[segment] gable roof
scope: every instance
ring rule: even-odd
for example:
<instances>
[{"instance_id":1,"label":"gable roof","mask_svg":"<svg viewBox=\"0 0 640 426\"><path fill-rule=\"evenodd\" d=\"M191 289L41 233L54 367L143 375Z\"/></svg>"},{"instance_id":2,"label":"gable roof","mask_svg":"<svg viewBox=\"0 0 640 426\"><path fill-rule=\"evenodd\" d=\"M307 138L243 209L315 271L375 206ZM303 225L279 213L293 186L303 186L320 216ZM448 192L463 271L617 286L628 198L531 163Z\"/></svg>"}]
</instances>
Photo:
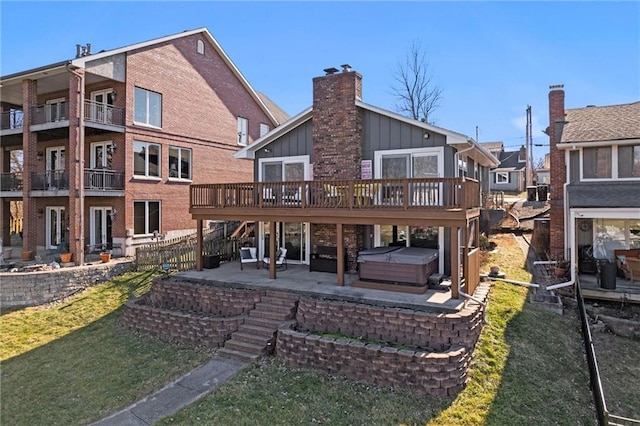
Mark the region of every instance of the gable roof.
<instances>
[{"instance_id":1,"label":"gable roof","mask_svg":"<svg viewBox=\"0 0 640 426\"><path fill-rule=\"evenodd\" d=\"M69 60L56 63L53 64L0 77L0 80L5 84L14 80L18 82L31 75L39 73L51 69L62 69L63 72L66 65L83 68L90 62L119 54L128 52L180 38L189 36L200 33L207 38L224 62L238 79L251 96L276 126L282 122L277 118L275 113L268 107L266 102L256 92L219 44L207 29L203 27L138 43L110 50L106 50ZM271 105L275 107L275 103L269 100ZM279 112L283 110L278 107Z\"/></svg>"},{"instance_id":2,"label":"gable roof","mask_svg":"<svg viewBox=\"0 0 640 426\"><path fill-rule=\"evenodd\" d=\"M523 171L527 163L519 160L520 152L519 150L517 151L502 151L498 157L500 161L499 166L491 170L493 172L518 171Z\"/></svg>"},{"instance_id":3,"label":"gable roof","mask_svg":"<svg viewBox=\"0 0 640 426\"><path fill-rule=\"evenodd\" d=\"M499 151L500 152L504 150L503 142L501 141L497 141L493 142L482 142L479 144L491 152Z\"/></svg>"},{"instance_id":4,"label":"gable roof","mask_svg":"<svg viewBox=\"0 0 640 426\"><path fill-rule=\"evenodd\" d=\"M463 147L475 148L473 156L469 151L470 156L476 161L489 167L494 167L499 165L499 160L487 150L471 138L465 135L406 117L396 113L356 100L355 105L360 108L380 114L433 132L442 134L446 136L448 145L463 145ZM313 114L313 107L309 107L280 126L265 135L251 144L234 153L234 158L254 159L256 151L266 146L281 136L301 125L312 118Z\"/></svg>"},{"instance_id":5,"label":"gable roof","mask_svg":"<svg viewBox=\"0 0 640 426\"><path fill-rule=\"evenodd\" d=\"M633 140L640 139L640 101L635 103L597 107L593 106L583 108L566 110L565 121L560 142L562 144L586 142L599 142Z\"/></svg>"}]
</instances>

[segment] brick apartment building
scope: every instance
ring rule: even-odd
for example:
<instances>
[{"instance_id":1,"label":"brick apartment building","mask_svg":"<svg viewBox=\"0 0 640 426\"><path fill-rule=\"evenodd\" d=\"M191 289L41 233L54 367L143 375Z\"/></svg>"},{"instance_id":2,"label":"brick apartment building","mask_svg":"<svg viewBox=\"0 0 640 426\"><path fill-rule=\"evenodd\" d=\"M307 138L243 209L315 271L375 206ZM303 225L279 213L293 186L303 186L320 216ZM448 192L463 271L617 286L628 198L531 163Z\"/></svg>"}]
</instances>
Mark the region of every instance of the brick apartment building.
<instances>
[{"instance_id":1,"label":"brick apartment building","mask_svg":"<svg viewBox=\"0 0 640 426\"><path fill-rule=\"evenodd\" d=\"M286 119L286 115L265 97L255 91L208 31L202 28L93 54L90 45L77 46L74 59L0 77L0 95L2 111L0 131L1 147L0 223L5 246L10 239L11 205L22 203L22 250L37 253L67 244L77 263L83 263L86 247L121 248L123 254L133 254L135 246L154 240L154 231L169 237L194 230L196 226L189 213L189 185L193 183L246 181L252 178L252 161L232 158L238 149L251 143ZM21 159L22 170L12 169L11 157Z\"/></svg>"}]
</instances>

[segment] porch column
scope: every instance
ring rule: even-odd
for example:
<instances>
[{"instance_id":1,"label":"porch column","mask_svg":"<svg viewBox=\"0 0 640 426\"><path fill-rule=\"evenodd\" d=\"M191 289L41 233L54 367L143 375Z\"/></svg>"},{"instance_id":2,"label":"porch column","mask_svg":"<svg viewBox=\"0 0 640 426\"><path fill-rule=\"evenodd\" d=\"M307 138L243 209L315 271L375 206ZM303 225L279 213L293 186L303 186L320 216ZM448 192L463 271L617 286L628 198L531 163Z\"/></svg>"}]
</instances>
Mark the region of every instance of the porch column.
<instances>
[{"instance_id":1,"label":"porch column","mask_svg":"<svg viewBox=\"0 0 640 426\"><path fill-rule=\"evenodd\" d=\"M459 298L459 292L460 280L459 275L460 265L459 228L454 226L451 230L451 258L450 262L451 274L451 294L452 298L457 299Z\"/></svg>"},{"instance_id":2,"label":"porch column","mask_svg":"<svg viewBox=\"0 0 640 426\"><path fill-rule=\"evenodd\" d=\"M203 222L200 218L197 221L197 232L196 255L196 270L202 271L203 267L203 229L202 231Z\"/></svg>"},{"instance_id":3,"label":"porch column","mask_svg":"<svg viewBox=\"0 0 640 426\"><path fill-rule=\"evenodd\" d=\"M38 220L37 215L38 199L30 198L30 193L32 185L31 180L32 173L39 171L37 157L38 146L37 145L37 135L30 131L33 110L37 105L37 82L34 80L28 80L24 79L22 86L23 112L23 196L23 251L30 250L35 254L38 242L38 224L41 228L42 235L44 235L44 220ZM46 239L42 238L42 244L46 246ZM42 172L44 171L44 167L40 167Z\"/></svg>"},{"instance_id":4,"label":"porch column","mask_svg":"<svg viewBox=\"0 0 640 426\"><path fill-rule=\"evenodd\" d=\"M269 251L270 254L269 259L270 262L269 265L269 275L270 279L276 279L276 256L277 252L276 243L276 221L271 220L270 225Z\"/></svg>"},{"instance_id":5,"label":"porch column","mask_svg":"<svg viewBox=\"0 0 640 426\"><path fill-rule=\"evenodd\" d=\"M337 285L344 286L344 275L345 267L344 256L341 254L344 253L344 247L343 224L341 223L336 223L337 247Z\"/></svg>"}]
</instances>

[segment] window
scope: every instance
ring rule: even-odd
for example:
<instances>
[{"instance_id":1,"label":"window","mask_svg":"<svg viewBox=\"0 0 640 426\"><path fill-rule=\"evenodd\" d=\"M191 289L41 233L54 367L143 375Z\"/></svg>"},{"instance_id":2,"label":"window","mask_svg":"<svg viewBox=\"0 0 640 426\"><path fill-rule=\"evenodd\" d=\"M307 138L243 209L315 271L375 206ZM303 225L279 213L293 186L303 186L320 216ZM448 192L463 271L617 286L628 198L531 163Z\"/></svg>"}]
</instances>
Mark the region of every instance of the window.
<instances>
[{"instance_id":1,"label":"window","mask_svg":"<svg viewBox=\"0 0 640 426\"><path fill-rule=\"evenodd\" d=\"M379 151L375 153L376 174L376 178L390 179L415 178L434 178L441 177L444 167L442 149L431 149Z\"/></svg>"},{"instance_id":2,"label":"window","mask_svg":"<svg viewBox=\"0 0 640 426\"><path fill-rule=\"evenodd\" d=\"M495 177L495 183L500 184L504 184L509 183L509 173L507 172L496 172Z\"/></svg>"},{"instance_id":3,"label":"window","mask_svg":"<svg viewBox=\"0 0 640 426\"><path fill-rule=\"evenodd\" d=\"M161 149L159 144L138 141L134 141L134 175L136 176L153 177L158 178L161 176L160 171L161 170L160 157Z\"/></svg>"},{"instance_id":4,"label":"window","mask_svg":"<svg viewBox=\"0 0 640 426\"><path fill-rule=\"evenodd\" d=\"M264 136L266 134L270 131L270 129L269 125L264 123L260 123L260 137Z\"/></svg>"},{"instance_id":5,"label":"window","mask_svg":"<svg viewBox=\"0 0 640 426\"><path fill-rule=\"evenodd\" d=\"M238 143L240 145L246 146L248 141L248 119L242 117L238 117L237 121Z\"/></svg>"},{"instance_id":6,"label":"window","mask_svg":"<svg viewBox=\"0 0 640 426\"><path fill-rule=\"evenodd\" d=\"M191 149L176 147L169 147L169 178L176 178L190 180L191 178Z\"/></svg>"},{"instance_id":7,"label":"window","mask_svg":"<svg viewBox=\"0 0 640 426\"><path fill-rule=\"evenodd\" d=\"M202 40L198 40L197 43L197 53L202 54L204 54L205 46L204 47L204 43Z\"/></svg>"},{"instance_id":8,"label":"window","mask_svg":"<svg viewBox=\"0 0 640 426\"><path fill-rule=\"evenodd\" d=\"M136 87L134 95L134 104L135 108L134 115L134 122L138 124L144 124L157 127L161 127L162 103L162 96L161 94Z\"/></svg>"},{"instance_id":9,"label":"window","mask_svg":"<svg viewBox=\"0 0 640 426\"><path fill-rule=\"evenodd\" d=\"M112 170L113 166L113 154L115 150L112 141L107 141L105 142L97 142L91 144L90 163L90 169L105 169Z\"/></svg>"},{"instance_id":10,"label":"window","mask_svg":"<svg viewBox=\"0 0 640 426\"><path fill-rule=\"evenodd\" d=\"M595 179L612 178L612 147L596 147L594 148L583 148L583 178L590 179Z\"/></svg>"},{"instance_id":11,"label":"window","mask_svg":"<svg viewBox=\"0 0 640 426\"><path fill-rule=\"evenodd\" d=\"M148 235L156 231L160 232L160 201L136 201L134 204L134 235Z\"/></svg>"},{"instance_id":12,"label":"window","mask_svg":"<svg viewBox=\"0 0 640 426\"><path fill-rule=\"evenodd\" d=\"M640 178L640 145L633 146L618 146L618 178Z\"/></svg>"}]
</instances>

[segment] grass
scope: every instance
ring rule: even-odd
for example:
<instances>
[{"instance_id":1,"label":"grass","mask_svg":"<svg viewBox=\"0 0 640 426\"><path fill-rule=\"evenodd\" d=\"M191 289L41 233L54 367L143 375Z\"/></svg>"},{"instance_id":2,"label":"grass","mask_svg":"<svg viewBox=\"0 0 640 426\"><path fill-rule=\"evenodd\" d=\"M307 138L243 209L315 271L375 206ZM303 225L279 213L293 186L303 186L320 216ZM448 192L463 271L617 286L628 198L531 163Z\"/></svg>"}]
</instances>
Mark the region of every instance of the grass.
<instances>
[{"instance_id":1,"label":"grass","mask_svg":"<svg viewBox=\"0 0 640 426\"><path fill-rule=\"evenodd\" d=\"M3 425L78 425L97 420L116 410L127 406L202 363L211 356L211 351L170 344L124 332L116 326L121 307L127 300L147 292L154 274L153 272L125 274L110 282L93 287L65 301L41 307L24 309L4 314L0 318L0 358L2 365L0 376L2 403L0 412Z\"/></svg>"},{"instance_id":2,"label":"grass","mask_svg":"<svg viewBox=\"0 0 640 426\"><path fill-rule=\"evenodd\" d=\"M488 323L483 330L474 354L467 387L455 398L436 398L420 396L412 392L388 391L286 365L276 359L271 359L242 371L212 394L162 421L162 425L195 423L246 425L266 424L283 425L329 424L336 425L381 424L474 425L595 424L586 366L582 356L582 346L576 317L557 315L525 304L527 289L499 282L491 290L487 317ZM512 235L494 238L499 252L487 256L486 265L498 264L510 279L527 281L531 277L523 268L525 260L520 248Z\"/></svg>"}]
</instances>

